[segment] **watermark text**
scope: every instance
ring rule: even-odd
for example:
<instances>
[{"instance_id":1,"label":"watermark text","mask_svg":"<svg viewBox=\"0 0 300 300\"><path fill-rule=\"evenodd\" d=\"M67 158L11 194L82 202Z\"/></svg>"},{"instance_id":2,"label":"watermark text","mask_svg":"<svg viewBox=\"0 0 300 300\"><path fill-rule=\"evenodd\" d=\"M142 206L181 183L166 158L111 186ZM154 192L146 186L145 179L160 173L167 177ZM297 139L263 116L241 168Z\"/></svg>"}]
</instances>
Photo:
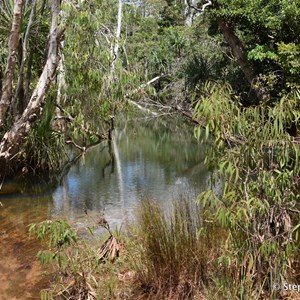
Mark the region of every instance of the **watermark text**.
<instances>
[{"instance_id":1,"label":"watermark text","mask_svg":"<svg viewBox=\"0 0 300 300\"><path fill-rule=\"evenodd\" d=\"M279 291L279 290L288 291L295 291L300 292L300 284L296 284L282 283L283 284L274 283L273 285L273 289Z\"/></svg>"}]
</instances>

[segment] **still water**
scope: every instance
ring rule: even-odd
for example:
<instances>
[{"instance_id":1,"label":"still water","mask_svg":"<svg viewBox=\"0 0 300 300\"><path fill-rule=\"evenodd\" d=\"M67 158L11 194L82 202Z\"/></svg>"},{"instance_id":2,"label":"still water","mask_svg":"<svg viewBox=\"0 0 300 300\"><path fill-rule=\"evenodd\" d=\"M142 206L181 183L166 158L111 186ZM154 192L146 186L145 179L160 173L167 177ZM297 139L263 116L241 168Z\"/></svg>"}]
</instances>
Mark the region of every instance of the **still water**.
<instances>
[{"instance_id":1,"label":"still water","mask_svg":"<svg viewBox=\"0 0 300 300\"><path fill-rule=\"evenodd\" d=\"M114 133L114 138L110 148L107 142L98 145L91 149L75 164L71 167L67 175L60 180L59 184L53 186L40 178L32 178L28 181L16 180L5 183L0 191L0 283L0 299L38 299L37 288L43 287L46 283L42 281L39 271L39 267L33 258L36 250L32 242L27 239L27 224L47 219L64 218L77 228L84 227L88 221L84 211L87 210L92 217L104 216L112 228L120 227L133 220L140 201L144 197L150 198L160 203L165 209L169 208L172 200L182 194L189 195L191 199L195 199L198 193L206 187L209 179L209 174L204 165L204 151L203 146L199 145L193 136L193 128L183 124L179 125L171 124L170 120L145 120L138 122L120 122Z\"/></svg>"}]
</instances>

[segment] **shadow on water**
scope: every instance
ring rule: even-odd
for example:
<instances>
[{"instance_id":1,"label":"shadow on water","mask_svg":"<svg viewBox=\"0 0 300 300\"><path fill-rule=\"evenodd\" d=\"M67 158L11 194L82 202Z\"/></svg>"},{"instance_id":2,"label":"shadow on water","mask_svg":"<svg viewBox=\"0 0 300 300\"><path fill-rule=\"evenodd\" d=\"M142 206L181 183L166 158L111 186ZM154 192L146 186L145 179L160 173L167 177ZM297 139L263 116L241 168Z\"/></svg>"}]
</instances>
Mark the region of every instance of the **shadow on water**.
<instances>
[{"instance_id":1,"label":"shadow on water","mask_svg":"<svg viewBox=\"0 0 300 300\"><path fill-rule=\"evenodd\" d=\"M166 209L170 208L172 200L182 194L188 195L191 199L195 199L197 194L206 187L210 176L204 165L204 149L196 141L193 136L193 128L184 124L178 125L169 119L162 120L132 121L119 120L110 146L106 143L99 144L93 148L80 159L77 164L73 165L66 176L56 185L40 178L31 178L25 181L17 180L6 182L0 192L0 240L1 244L0 271L0 291L1 299L39 299L39 289L47 284L47 278L40 276L40 270L35 258L39 245L27 238L28 233L27 228L28 224L54 218L62 217L79 229L85 227L88 221L84 212L85 208L93 218L103 214L113 229L132 220L140 199L146 196L158 202Z\"/></svg>"}]
</instances>

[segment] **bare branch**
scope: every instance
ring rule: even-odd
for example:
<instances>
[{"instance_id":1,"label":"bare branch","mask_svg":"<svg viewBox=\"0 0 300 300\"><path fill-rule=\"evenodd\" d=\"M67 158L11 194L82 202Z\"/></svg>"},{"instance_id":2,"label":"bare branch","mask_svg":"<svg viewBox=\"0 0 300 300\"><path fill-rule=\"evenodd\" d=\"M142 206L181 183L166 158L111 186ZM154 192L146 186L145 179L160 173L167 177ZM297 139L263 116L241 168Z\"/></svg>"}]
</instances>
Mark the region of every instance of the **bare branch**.
<instances>
[{"instance_id":1,"label":"bare branch","mask_svg":"<svg viewBox=\"0 0 300 300\"><path fill-rule=\"evenodd\" d=\"M148 86L158 80L164 76L166 75L163 74L161 75L156 77L145 83L141 85L137 88L130 92L125 95L125 98L127 98L131 96L141 90L147 86Z\"/></svg>"},{"instance_id":2,"label":"bare branch","mask_svg":"<svg viewBox=\"0 0 300 300\"><path fill-rule=\"evenodd\" d=\"M197 11L198 12L204 12L205 10L208 6L212 6L212 1L208 0L207 1L205 4L203 4L201 8L198 8L196 7L192 4L191 4L190 0L187 0L187 3L189 7Z\"/></svg>"},{"instance_id":3,"label":"bare branch","mask_svg":"<svg viewBox=\"0 0 300 300\"><path fill-rule=\"evenodd\" d=\"M55 120L65 120L69 122L70 123L74 122L74 118L68 113L64 110L60 104L56 103L55 104L55 105L60 111L64 116L59 116L55 117ZM94 132L90 130L83 125L81 125L80 128L82 131L89 135L95 135L100 140L98 141L106 139L107 137L106 135L98 133L99 132Z\"/></svg>"},{"instance_id":4,"label":"bare branch","mask_svg":"<svg viewBox=\"0 0 300 300\"><path fill-rule=\"evenodd\" d=\"M135 106L142 111L147 113L150 114L151 114L156 117L158 114L156 112L152 111L151 110L147 108L142 106L136 102L132 100L128 100L130 99L126 100L129 101L127 102Z\"/></svg>"},{"instance_id":5,"label":"bare branch","mask_svg":"<svg viewBox=\"0 0 300 300\"><path fill-rule=\"evenodd\" d=\"M127 102L135 106L139 109L145 112L154 115L152 116L157 116L159 115L155 112L154 112L147 108L142 106L138 103L134 101L129 99L130 97L147 86L148 86L158 80L165 75L160 75L141 85L137 88L130 92L125 95L125 98L127 98Z\"/></svg>"},{"instance_id":6,"label":"bare branch","mask_svg":"<svg viewBox=\"0 0 300 300\"><path fill-rule=\"evenodd\" d=\"M67 139L66 144L72 144L73 145L78 149L83 152L86 152L86 147L82 146L81 146L77 144L72 140L68 140Z\"/></svg>"}]
</instances>

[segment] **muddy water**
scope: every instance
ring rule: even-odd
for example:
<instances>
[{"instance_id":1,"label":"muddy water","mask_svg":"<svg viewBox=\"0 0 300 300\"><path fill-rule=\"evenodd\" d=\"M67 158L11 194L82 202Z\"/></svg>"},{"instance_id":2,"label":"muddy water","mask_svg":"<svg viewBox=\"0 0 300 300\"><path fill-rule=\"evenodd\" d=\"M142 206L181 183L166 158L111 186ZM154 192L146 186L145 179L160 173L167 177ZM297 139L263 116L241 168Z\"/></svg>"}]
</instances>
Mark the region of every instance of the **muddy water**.
<instances>
[{"instance_id":1,"label":"muddy water","mask_svg":"<svg viewBox=\"0 0 300 300\"><path fill-rule=\"evenodd\" d=\"M31 178L26 181L16 179L5 183L0 192L0 300L13 299L39 299L39 291L48 285L50 279L44 276L38 263L35 258L39 245L35 242L28 239L28 224L54 218L64 218L78 228L83 228L89 221L83 211L88 210L92 217L104 216L113 228L119 227L133 220L140 200L144 197L149 197L168 209L172 200L182 194L189 195L193 200L198 193L206 187L209 175L203 164L204 150L195 140L190 127L170 125L170 120L154 121L120 123L115 132L115 137L111 147L106 143L98 145L92 149L74 165L70 169L69 173L55 187L41 178Z\"/></svg>"}]
</instances>

